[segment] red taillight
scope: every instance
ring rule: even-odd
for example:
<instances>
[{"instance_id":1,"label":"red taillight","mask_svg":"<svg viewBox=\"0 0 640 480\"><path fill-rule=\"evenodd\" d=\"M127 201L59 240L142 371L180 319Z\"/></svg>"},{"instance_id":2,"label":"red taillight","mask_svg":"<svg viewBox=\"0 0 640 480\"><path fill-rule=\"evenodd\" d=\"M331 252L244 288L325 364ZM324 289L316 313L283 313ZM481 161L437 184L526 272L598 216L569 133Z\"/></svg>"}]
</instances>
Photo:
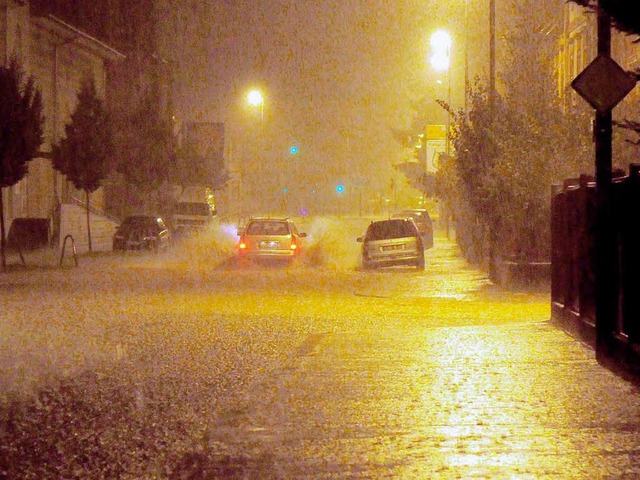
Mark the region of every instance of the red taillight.
<instances>
[{"instance_id":1,"label":"red taillight","mask_svg":"<svg viewBox=\"0 0 640 480\"><path fill-rule=\"evenodd\" d=\"M294 237L292 236L291 244L290 245L290 249L294 254L298 254L299 252L299 247L298 243Z\"/></svg>"},{"instance_id":2,"label":"red taillight","mask_svg":"<svg viewBox=\"0 0 640 480\"><path fill-rule=\"evenodd\" d=\"M238 244L237 246L239 250L244 251L247 249L247 244L241 239Z\"/></svg>"}]
</instances>

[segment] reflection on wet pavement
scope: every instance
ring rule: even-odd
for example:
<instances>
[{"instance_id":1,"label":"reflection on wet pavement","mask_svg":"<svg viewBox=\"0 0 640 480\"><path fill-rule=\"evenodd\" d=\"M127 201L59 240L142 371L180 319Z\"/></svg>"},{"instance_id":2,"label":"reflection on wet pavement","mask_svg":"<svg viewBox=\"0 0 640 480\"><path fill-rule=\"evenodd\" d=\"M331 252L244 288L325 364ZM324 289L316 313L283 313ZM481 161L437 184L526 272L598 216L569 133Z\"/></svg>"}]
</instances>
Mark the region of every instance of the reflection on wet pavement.
<instances>
[{"instance_id":1,"label":"reflection on wet pavement","mask_svg":"<svg viewBox=\"0 0 640 480\"><path fill-rule=\"evenodd\" d=\"M640 396L636 388L596 364L592 351L550 324L549 294L545 291L509 292L492 285L485 276L458 257L455 245L440 233L428 254L425 272L404 268L358 271L351 247L334 250L322 248L331 232L318 228L312 232L321 263L235 268L223 249L211 251L205 241L199 251L174 256L130 256L87 260L80 270L18 271L2 277L3 310L0 314L0 378L5 393L40 388L54 377L61 381L18 409L5 402L0 419L14 430L0 429L1 452L19 459L15 464L33 472L89 472L84 478L249 478L253 479L436 478L640 478ZM32 446L60 453L49 457L34 453Z\"/></svg>"},{"instance_id":2,"label":"reflection on wet pavement","mask_svg":"<svg viewBox=\"0 0 640 480\"><path fill-rule=\"evenodd\" d=\"M276 452L276 478L606 478L640 474L640 397L635 389L598 365L589 349L547 323L549 316L548 294L544 292L523 294L501 291L458 259L453 248L433 251L440 273L428 270L423 274L396 269L391 272L367 272L357 279L356 292L366 317L334 318L331 332L314 338L314 349L303 349L259 386L259 400L252 396L246 413L235 420L235 431L245 448ZM245 428L261 432L257 438L242 434Z\"/></svg>"}]
</instances>

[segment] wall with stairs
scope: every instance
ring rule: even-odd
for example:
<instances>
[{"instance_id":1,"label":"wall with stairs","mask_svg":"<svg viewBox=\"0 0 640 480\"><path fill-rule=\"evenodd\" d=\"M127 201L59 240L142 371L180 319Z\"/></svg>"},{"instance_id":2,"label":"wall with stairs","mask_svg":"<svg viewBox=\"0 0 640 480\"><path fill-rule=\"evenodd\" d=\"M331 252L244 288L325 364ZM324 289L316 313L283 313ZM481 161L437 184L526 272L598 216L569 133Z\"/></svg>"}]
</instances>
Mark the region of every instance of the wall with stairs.
<instances>
[{"instance_id":1,"label":"wall with stairs","mask_svg":"<svg viewBox=\"0 0 640 480\"><path fill-rule=\"evenodd\" d=\"M75 204L62 204L60 212L60 225L59 248L62 248L63 242L65 238L68 234L72 235L77 249L78 253L83 253L88 252L88 242L86 212L83 207ZM112 247L112 237L119 222L115 219L102 213L95 211L90 211L92 247L92 251L96 252L103 251L111 251Z\"/></svg>"}]
</instances>

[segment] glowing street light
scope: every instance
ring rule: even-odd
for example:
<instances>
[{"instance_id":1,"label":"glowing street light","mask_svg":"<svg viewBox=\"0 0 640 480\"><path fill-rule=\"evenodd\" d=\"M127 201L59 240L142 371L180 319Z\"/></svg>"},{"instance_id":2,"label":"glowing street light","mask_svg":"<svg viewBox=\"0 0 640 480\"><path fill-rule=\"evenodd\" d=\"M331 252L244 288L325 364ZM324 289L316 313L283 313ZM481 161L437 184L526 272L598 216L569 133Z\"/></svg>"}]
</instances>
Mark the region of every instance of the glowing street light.
<instances>
[{"instance_id":1,"label":"glowing street light","mask_svg":"<svg viewBox=\"0 0 640 480\"><path fill-rule=\"evenodd\" d=\"M256 107L260 107L261 118L261 122L265 121L264 120L264 97L261 91L256 89L252 89L254 90L249 91L247 95L247 100L250 105Z\"/></svg>"},{"instance_id":2,"label":"glowing street light","mask_svg":"<svg viewBox=\"0 0 640 480\"><path fill-rule=\"evenodd\" d=\"M433 54L431 58L431 64L434 69L438 71L448 71L450 64L450 53L452 42L450 35L444 30L438 30L432 34L430 42L432 48Z\"/></svg>"}]
</instances>

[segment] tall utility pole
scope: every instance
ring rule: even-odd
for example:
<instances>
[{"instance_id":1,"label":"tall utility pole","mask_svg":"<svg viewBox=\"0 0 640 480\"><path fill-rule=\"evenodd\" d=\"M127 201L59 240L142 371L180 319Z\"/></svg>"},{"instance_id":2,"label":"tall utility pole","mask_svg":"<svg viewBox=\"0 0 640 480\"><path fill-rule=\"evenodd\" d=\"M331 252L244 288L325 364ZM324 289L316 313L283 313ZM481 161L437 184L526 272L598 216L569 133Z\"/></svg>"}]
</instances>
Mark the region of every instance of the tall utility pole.
<instances>
[{"instance_id":1,"label":"tall utility pole","mask_svg":"<svg viewBox=\"0 0 640 480\"><path fill-rule=\"evenodd\" d=\"M464 67L464 110L466 114L468 111L469 69L469 20L468 1L470 0L465 0L464 23L465 32L465 36Z\"/></svg>"},{"instance_id":2,"label":"tall utility pole","mask_svg":"<svg viewBox=\"0 0 640 480\"><path fill-rule=\"evenodd\" d=\"M489 79L489 94L490 110L492 118L495 112L495 98L496 94L495 89L496 66L495 31L495 0L489 0L489 60L490 64Z\"/></svg>"},{"instance_id":3,"label":"tall utility pole","mask_svg":"<svg viewBox=\"0 0 640 480\"><path fill-rule=\"evenodd\" d=\"M489 100L490 122L494 123L495 119L496 88L495 83L496 70L495 33L495 0L489 0L489 60L490 64L489 79ZM497 279L497 267L496 262L497 256L496 249L498 241L497 235L499 230L493 224L489 230L489 278L494 281Z\"/></svg>"},{"instance_id":4,"label":"tall utility pole","mask_svg":"<svg viewBox=\"0 0 640 480\"><path fill-rule=\"evenodd\" d=\"M636 85L636 78L627 72L611 58L611 21L599 0L597 8L597 56L572 82L572 86L595 110L594 136L595 148L596 197L594 238L595 248L596 356L600 362L607 362L613 354L616 340L614 333L617 329L618 315L618 246L612 218L612 110Z\"/></svg>"},{"instance_id":5,"label":"tall utility pole","mask_svg":"<svg viewBox=\"0 0 640 480\"><path fill-rule=\"evenodd\" d=\"M595 110L595 130L596 214L596 231L595 235L596 251L596 343L596 354L601 359L609 357L611 350L610 346L617 316L617 297L615 265L617 264L615 256L617 252L611 219L612 171L612 108ZM597 48L598 56L611 57L611 34L610 17L601 7L599 0L597 16Z\"/></svg>"}]
</instances>

